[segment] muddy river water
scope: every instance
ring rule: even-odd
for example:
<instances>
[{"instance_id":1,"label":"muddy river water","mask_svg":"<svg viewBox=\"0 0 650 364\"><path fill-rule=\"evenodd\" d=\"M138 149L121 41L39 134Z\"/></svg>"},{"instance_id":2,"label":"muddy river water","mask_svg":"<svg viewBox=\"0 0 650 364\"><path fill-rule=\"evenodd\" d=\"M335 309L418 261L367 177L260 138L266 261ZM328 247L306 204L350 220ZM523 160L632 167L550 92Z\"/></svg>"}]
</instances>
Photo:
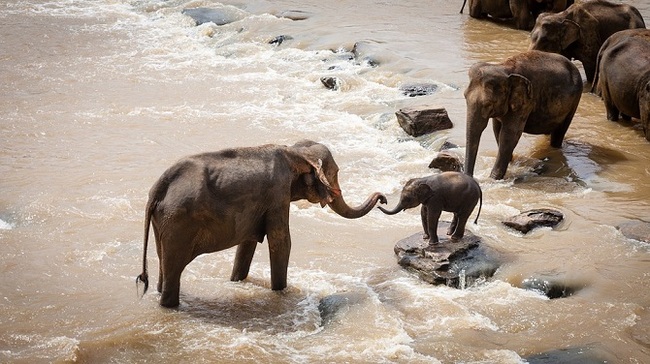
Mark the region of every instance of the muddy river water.
<instances>
[{"instance_id":1,"label":"muddy river water","mask_svg":"<svg viewBox=\"0 0 650 364\"><path fill-rule=\"evenodd\" d=\"M601 99L585 91L561 151L548 147L548 137L523 135L504 181L488 178L497 150L490 127L483 135L475 175L485 193L480 220L467 228L509 259L491 279L463 290L429 285L396 265L393 244L421 229L417 208L389 217L377 210L358 220L345 220L326 208L300 201L291 206L292 247L287 290L271 291L267 243L259 246L246 282L229 282L234 250L200 256L185 269L178 310L160 309L155 288L139 300L134 280L141 268L143 219L148 190L167 167L185 155L231 147L275 143L288 145L306 137L328 145L340 168L339 179L348 203L359 204L372 191L385 192L392 207L405 180L434 173L427 166L445 140L460 146L452 151L464 155L466 70L477 61L496 62L528 48L529 33L458 13L461 1L432 0L396 1L302 1L9 0L0 5L0 345L0 362L312 363L518 363L535 354L563 349L581 350L610 363L646 363L650 361L650 245L624 237L615 226L626 221L650 221L650 147L637 123L609 123ZM394 113L402 107L432 105L446 108L455 128L415 138L400 129ZM566 218L556 229L544 228L523 235L501 225L503 219L535 207L560 210ZM524 279L545 276L581 289L570 297L551 300L537 292L518 288ZM210 23L197 26L181 10L201 6L224 8L238 20L220 27ZM406 97L398 88L409 83L437 84L437 92L422 97ZM328 320L323 320L318 304L332 297L346 297ZM351 48L359 41L377 64L349 59ZM327 90L319 80L326 75L340 79L340 90ZM650 3L631 0L646 20L650 20ZM149 245L149 270L157 271L156 250ZM545 161L546 171L537 176L531 168L539 158ZM267 43L279 35L287 36L280 46Z\"/></svg>"}]
</instances>

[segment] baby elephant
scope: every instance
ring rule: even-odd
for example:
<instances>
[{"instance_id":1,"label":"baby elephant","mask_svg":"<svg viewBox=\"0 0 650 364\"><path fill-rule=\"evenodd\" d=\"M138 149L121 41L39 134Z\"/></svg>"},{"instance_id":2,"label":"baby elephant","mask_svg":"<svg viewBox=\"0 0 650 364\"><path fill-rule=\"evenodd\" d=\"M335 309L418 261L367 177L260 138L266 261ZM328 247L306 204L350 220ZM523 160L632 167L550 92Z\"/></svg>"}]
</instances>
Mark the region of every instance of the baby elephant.
<instances>
[{"instance_id":1,"label":"baby elephant","mask_svg":"<svg viewBox=\"0 0 650 364\"><path fill-rule=\"evenodd\" d=\"M482 204L482 192L479 185L473 177L460 172L451 171L425 177L410 179L403 188L399 202L393 210L387 210L379 205L379 209L386 214L392 215L404 210L415 207L422 204L421 216L424 233L423 239L428 239L430 244L438 243L437 229L439 218L443 210L454 214L452 222L447 234L451 236L452 241L459 241L464 235L465 227L468 220L478 201L480 201L479 210L475 222L477 223Z\"/></svg>"}]
</instances>

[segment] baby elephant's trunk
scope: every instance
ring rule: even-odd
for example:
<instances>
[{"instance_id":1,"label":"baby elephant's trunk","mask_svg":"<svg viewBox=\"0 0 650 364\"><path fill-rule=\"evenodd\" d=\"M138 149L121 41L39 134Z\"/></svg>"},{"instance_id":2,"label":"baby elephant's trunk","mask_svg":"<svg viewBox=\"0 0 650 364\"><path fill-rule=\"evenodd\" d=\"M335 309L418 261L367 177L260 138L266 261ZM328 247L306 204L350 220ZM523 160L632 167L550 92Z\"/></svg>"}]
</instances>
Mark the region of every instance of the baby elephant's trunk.
<instances>
[{"instance_id":1,"label":"baby elephant's trunk","mask_svg":"<svg viewBox=\"0 0 650 364\"><path fill-rule=\"evenodd\" d=\"M382 207L383 206L378 206L379 209L384 213L388 215L393 215L398 213L404 210L402 206L401 208L401 204L398 204L394 209L390 210L388 210Z\"/></svg>"}]
</instances>

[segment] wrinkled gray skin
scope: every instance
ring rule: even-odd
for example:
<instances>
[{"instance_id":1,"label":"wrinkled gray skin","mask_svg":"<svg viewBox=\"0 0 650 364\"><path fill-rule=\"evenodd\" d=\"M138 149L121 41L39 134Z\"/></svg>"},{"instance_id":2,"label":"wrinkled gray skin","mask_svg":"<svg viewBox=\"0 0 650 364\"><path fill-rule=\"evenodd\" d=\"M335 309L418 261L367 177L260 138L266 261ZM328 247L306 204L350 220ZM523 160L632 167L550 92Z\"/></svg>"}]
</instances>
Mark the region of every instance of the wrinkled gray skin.
<instances>
[{"instance_id":1,"label":"wrinkled gray skin","mask_svg":"<svg viewBox=\"0 0 650 364\"><path fill-rule=\"evenodd\" d=\"M645 28L644 20L637 9L629 5L612 3L602 0L575 3L564 11L554 14L546 13L539 16L531 33L531 42L530 49L562 54L569 59L579 60L582 64L588 81L592 83L596 67L596 60L599 49L605 40L615 32L627 29Z\"/></svg>"},{"instance_id":2,"label":"wrinkled gray skin","mask_svg":"<svg viewBox=\"0 0 650 364\"><path fill-rule=\"evenodd\" d=\"M481 135L491 117L495 137L498 145L498 152L495 164L491 172L491 178L502 179L512 158L514 149L523 133L534 134L551 134L550 145L559 149L579 103L582 91L582 80L578 69L566 58L557 54L534 51L529 51L509 58L498 64L480 62L472 66L469 71L470 83L464 93L466 99L467 111L465 173L473 175Z\"/></svg>"},{"instance_id":3,"label":"wrinkled gray skin","mask_svg":"<svg viewBox=\"0 0 650 364\"><path fill-rule=\"evenodd\" d=\"M168 169L152 187L146 208L144 246L143 271L137 280L145 283L145 293L148 286L148 279L146 255L150 222L153 228L160 265L158 291L162 293L160 303L164 307L178 307L181 274L187 264L199 255L238 246L230 280L239 281L247 277L256 246L267 237L270 252L271 286L272 290L283 290L287 284L287 271L291 246L289 227L290 202L303 199L328 206L341 216L351 219L364 216L380 201L385 204L386 198L380 193L374 193L361 205L355 208L348 206L341 193L337 175L339 169L327 147L312 141L302 141L292 146L268 145L246 148L229 149L186 157Z\"/></svg>"},{"instance_id":4,"label":"wrinkled gray skin","mask_svg":"<svg viewBox=\"0 0 650 364\"><path fill-rule=\"evenodd\" d=\"M592 92L598 90L602 97L606 107L608 120L618 121L620 115L628 121L631 117L640 119L644 130L645 138L650 142L650 29L633 29L616 33L606 40L599 52L597 63L598 67L595 76Z\"/></svg>"},{"instance_id":5,"label":"wrinkled gray skin","mask_svg":"<svg viewBox=\"0 0 650 364\"><path fill-rule=\"evenodd\" d=\"M523 30L529 30L533 28L535 20L540 13L545 12L559 12L564 10L573 3L573 0L469 0L469 13L471 17L479 19L489 16L499 19L514 19L516 27ZM460 12L462 13L467 0L464 0Z\"/></svg>"},{"instance_id":6,"label":"wrinkled gray skin","mask_svg":"<svg viewBox=\"0 0 650 364\"><path fill-rule=\"evenodd\" d=\"M453 219L447 234L451 236L452 241L459 241L464 235L466 224L477 203L481 201L475 222L477 223L482 203L482 192L479 185L474 178L463 173L450 171L425 177L410 179L402 189L400 200L393 210L387 210L379 205L379 209L386 214L392 215L407 209L421 205L421 216L424 233L423 238L433 244L438 242L437 229L440 216L442 211L453 212Z\"/></svg>"}]
</instances>

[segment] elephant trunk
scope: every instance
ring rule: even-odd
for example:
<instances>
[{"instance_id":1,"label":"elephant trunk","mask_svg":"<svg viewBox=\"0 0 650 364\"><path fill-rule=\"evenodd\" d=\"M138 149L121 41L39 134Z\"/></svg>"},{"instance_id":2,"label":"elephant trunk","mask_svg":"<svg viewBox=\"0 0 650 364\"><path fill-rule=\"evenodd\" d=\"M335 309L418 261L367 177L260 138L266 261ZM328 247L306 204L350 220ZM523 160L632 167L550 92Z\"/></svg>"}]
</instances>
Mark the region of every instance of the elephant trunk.
<instances>
[{"instance_id":1,"label":"elephant trunk","mask_svg":"<svg viewBox=\"0 0 650 364\"><path fill-rule=\"evenodd\" d=\"M466 142L465 165L465 173L468 175L473 176L477 156L481 135L488 123L488 118L482 116L479 111L470 111L471 106L469 104L468 107L466 133Z\"/></svg>"},{"instance_id":2,"label":"elephant trunk","mask_svg":"<svg viewBox=\"0 0 650 364\"><path fill-rule=\"evenodd\" d=\"M350 219L354 219L362 217L369 213L373 209L379 200L382 203L386 203L386 199L384 195L375 191L364 203L356 207L350 207L345 201L342 195L336 197L328 204L332 210L342 217Z\"/></svg>"},{"instance_id":3,"label":"elephant trunk","mask_svg":"<svg viewBox=\"0 0 650 364\"><path fill-rule=\"evenodd\" d=\"M396 207L391 210L388 210L380 206L378 208L384 213L388 215L393 215L398 213L404 210L400 200L400 204L399 202Z\"/></svg>"}]
</instances>

